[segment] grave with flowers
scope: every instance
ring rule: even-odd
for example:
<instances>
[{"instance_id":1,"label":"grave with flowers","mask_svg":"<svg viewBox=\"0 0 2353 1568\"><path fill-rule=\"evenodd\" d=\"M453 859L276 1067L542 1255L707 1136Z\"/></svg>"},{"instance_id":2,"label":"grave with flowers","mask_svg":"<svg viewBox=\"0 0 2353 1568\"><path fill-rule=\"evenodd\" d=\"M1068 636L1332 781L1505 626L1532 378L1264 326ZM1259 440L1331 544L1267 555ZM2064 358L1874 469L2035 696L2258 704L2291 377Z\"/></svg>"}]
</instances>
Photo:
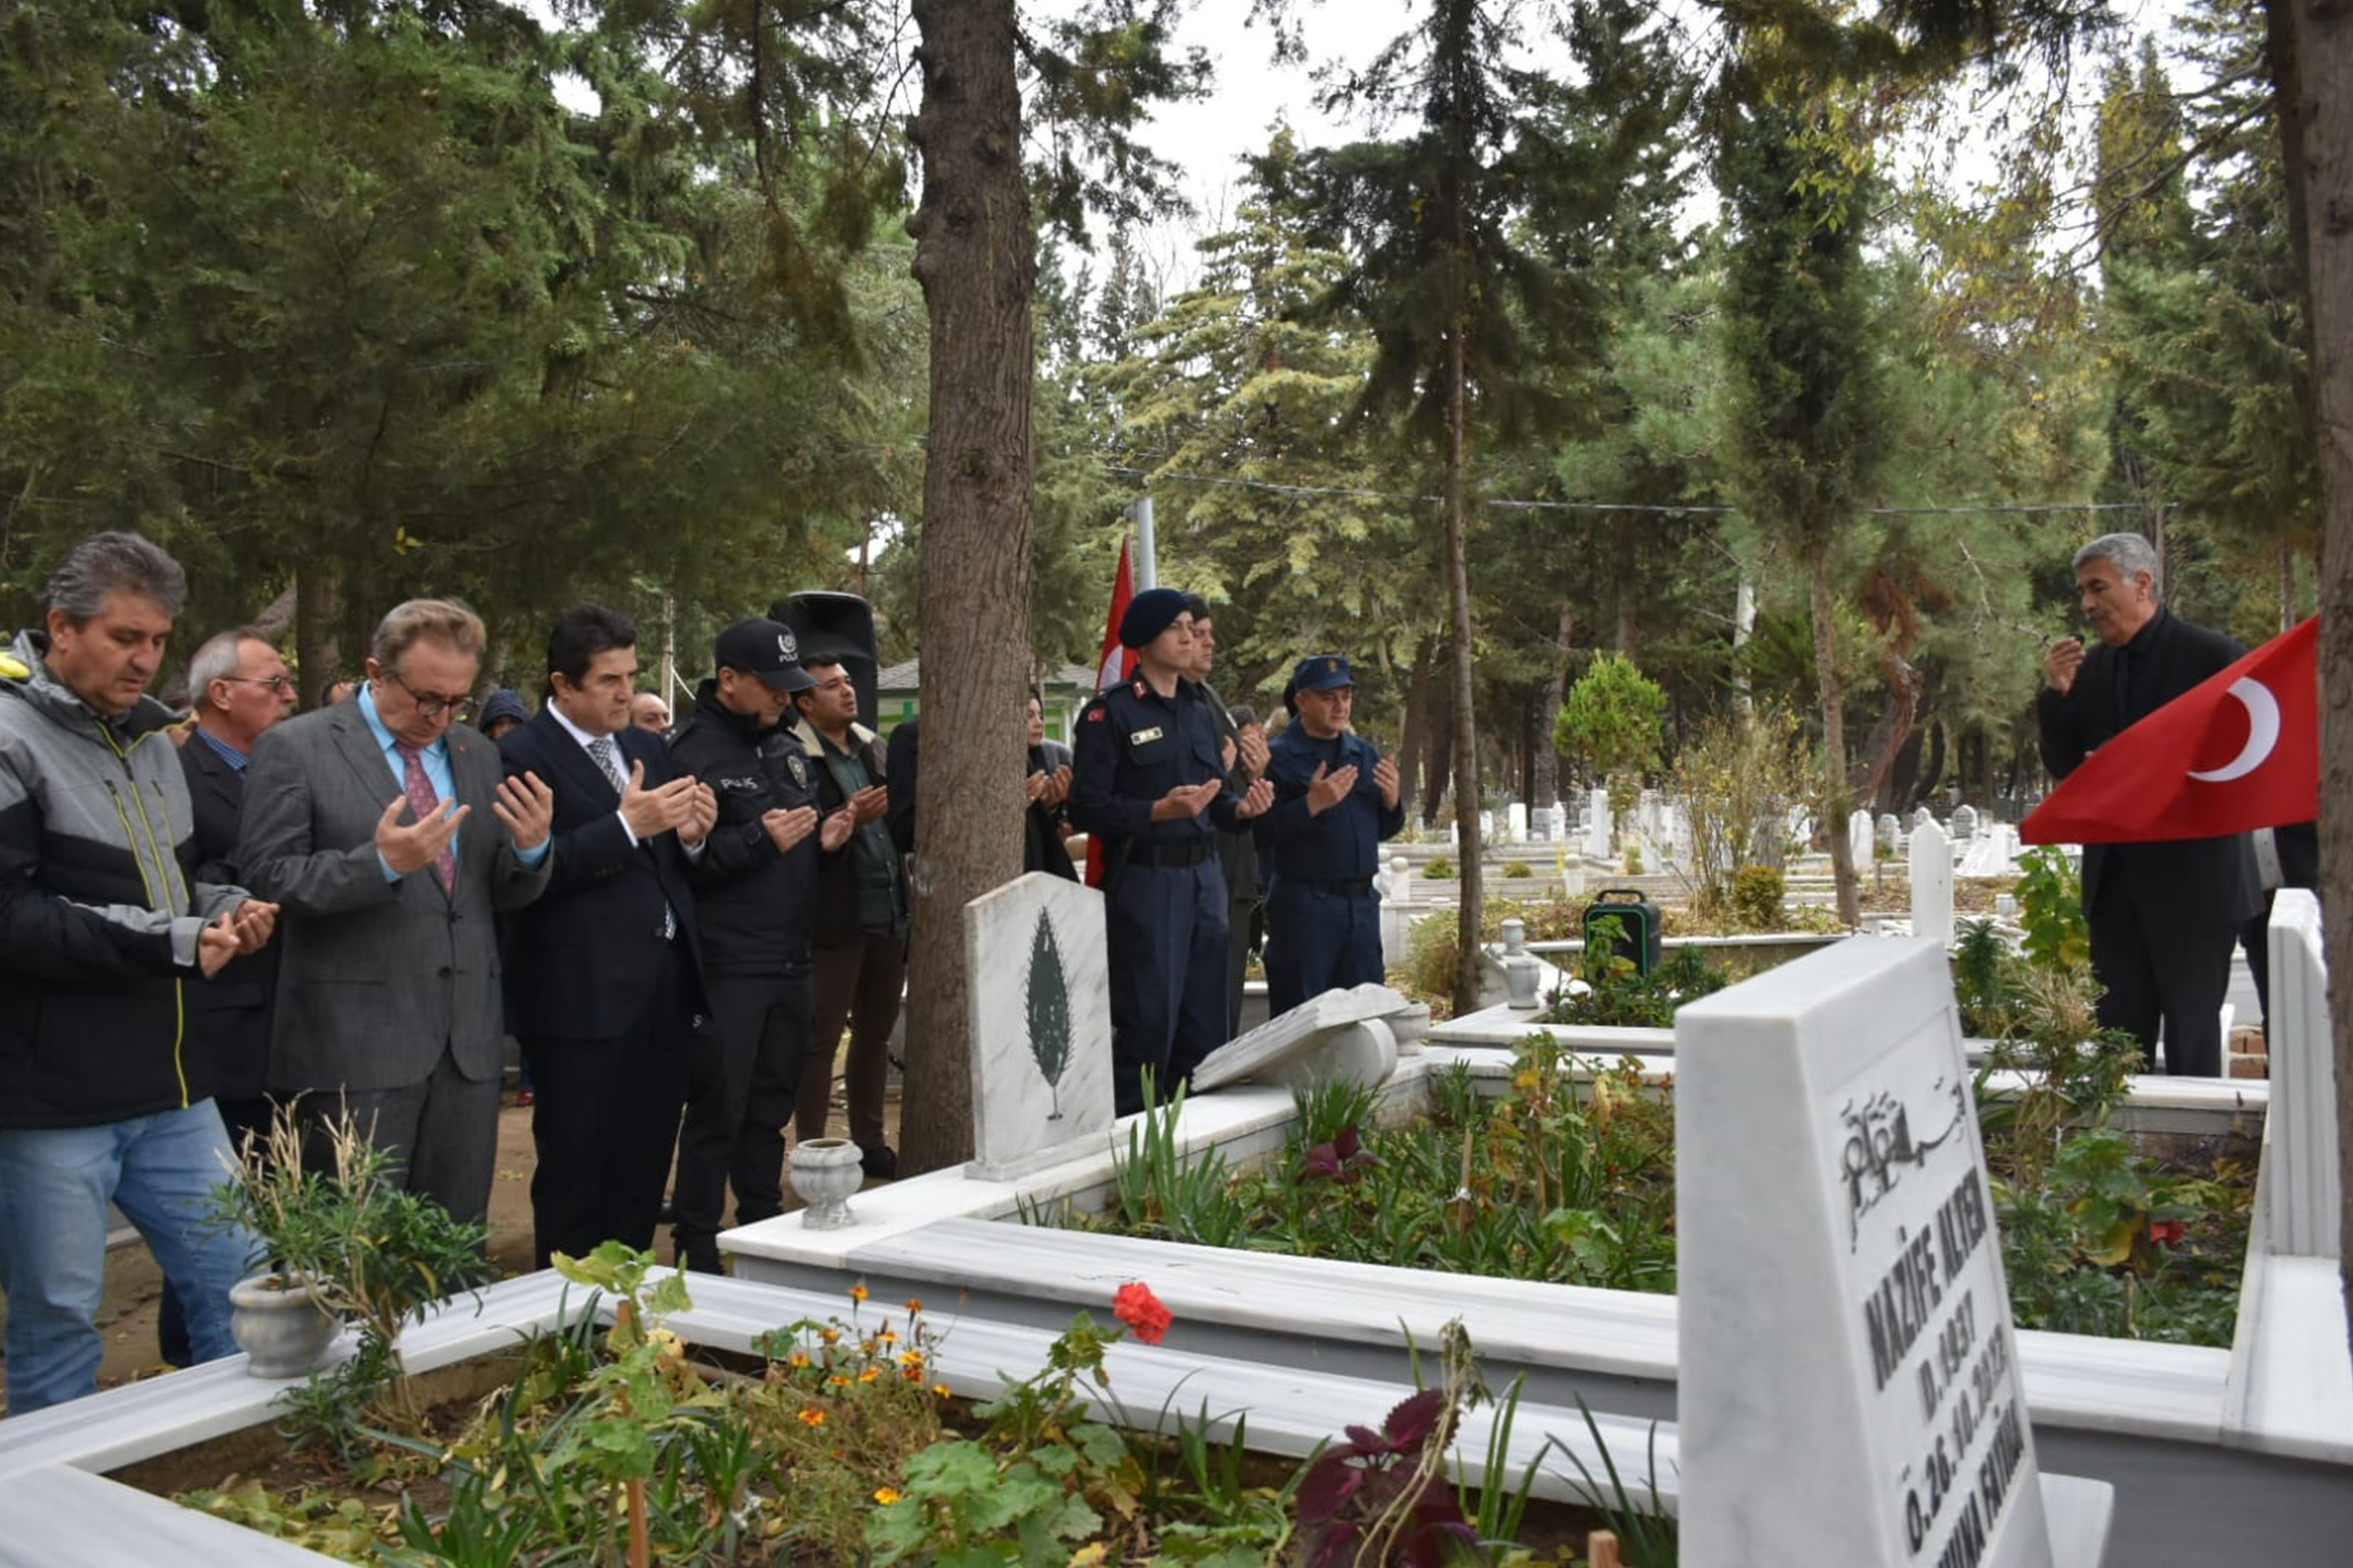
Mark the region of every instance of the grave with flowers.
<instances>
[{"instance_id":1,"label":"grave with flowers","mask_svg":"<svg viewBox=\"0 0 2353 1568\"><path fill-rule=\"evenodd\" d=\"M1406 1381L1413 1359L1459 1321L1484 1359L1490 1383L1519 1389L1520 1425L1598 1460L1577 1408L1581 1401L1621 1439L1607 1446L1646 1478L1655 1452L1660 1506L1670 1514L1692 1503L1676 1417L1692 1392L1677 1338L1689 1305L1672 1294L1484 1277L1419 1266L1423 1243L1392 1237L1381 1205L1355 1203L1352 1191L1390 1191L1333 1128L1304 1129L1316 1097L1261 1081L1222 1083L1165 1111L1127 1120L1061 1164L996 1183L968 1170L937 1174L860 1195L857 1226L823 1239L797 1230L790 1217L729 1235L740 1276L801 1287L855 1272L893 1290L953 1294L990 1320L1052 1324L1071 1305L1145 1278L1177 1316L1186 1342L1248 1364ZM2112 1561L2152 1564L2200 1562L2258 1539L2278 1561L2304 1560L2353 1521L2353 1374L2347 1371L2342 1321L2286 1313L2272 1348L2154 1343L2024 1328L2007 1336L2019 1430L2047 1469L2114 1487ZM1158 1169L1175 1185L1212 1163L1286 1165L1326 1185L1302 1188L1302 1210L1351 1215L1364 1246L1350 1262L1022 1222L1117 1203L1122 1185ZM1431 1118L1466 1092L1519 1113L1533 1095L1570 1093L1535 1070L1528 1051L1449 1040L1442 1029L1358 1095L1368 1123ZM1900 1018L1935 1014L1960 1041L1953 990L1937 944L1860 937L1721 994L1728 1004L1750 984L1805 991L1824 965L1858 967L1856 1029L1890 1031ZM1476 1177L1462 1184L1452 1162L1437 1162L1423 1175L1442 1232L1457 1240L1486 1232L1500 1205ZM1769 1169L1744 1179L1744 1222L1783 1243L1794 1241L1797 1210L1779 1185L1796 1173ZM1613 1125L1640 1124L1643 1086L1672 1080L1673 1059L1608 1069L1598 1075ZM1749 1295L1776 1300L1822 1290L1821 1267L1785 1245L1745 1280ZM2184 1518L2174 1505L2184 1473L2258 1506ZM2305 1138L2270 1156L2285 1188L2332 1156ZM1769 1402L1796 1444L1824 1417L1812 1398ZM2163 1252L2171 1210L2158 1210L2125 1239L2134 1259ZM2301 1394L2269 1375L2283 1345L2313 1371ZM1611 1237L1571 1215L1572 1247L1608 1258ZM2252 1282L2296 1277L2249 1264L2240 1314L2261 1308ZM2307 941L2277 961L2317 973L2318 945ZM1750 1335L1745 1352L1760 1370L1784 1349ZM2325 1031L2274 1050L2318 1051ZM1701 1150L1700 1173L1721 1138L1681 1141ZM1574 1092L1588 1125L1595 1110L1583 1085ZM1923 1411L1951 1427L1953 1410Z\"/></svg>"}]
</instances>

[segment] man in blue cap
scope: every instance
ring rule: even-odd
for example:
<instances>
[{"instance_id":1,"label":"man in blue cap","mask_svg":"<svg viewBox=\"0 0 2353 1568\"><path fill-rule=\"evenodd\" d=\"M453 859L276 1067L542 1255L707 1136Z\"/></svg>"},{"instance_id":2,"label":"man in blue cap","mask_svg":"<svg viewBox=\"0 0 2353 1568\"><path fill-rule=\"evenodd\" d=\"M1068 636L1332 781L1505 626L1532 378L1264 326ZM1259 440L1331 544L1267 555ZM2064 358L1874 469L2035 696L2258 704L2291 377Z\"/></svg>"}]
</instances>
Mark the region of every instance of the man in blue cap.
<instances>
[{"instance_id":1,"label":"man in blue cap","mask_svg":"<svg viewBox=\"0 0 2353 1568\"><path fill-rule=\"evenodd\" d=\"M1353 673L1345 656L1320 653L1300 661L1285 694L1296 719L1271 744L1267 770L1276 800L1256 824L1262 867L1267 880L1266 964L1270 1017L1327 990L1384 979L1373 878L1380 842L1397 835L1404 823L1398 767L1352 730Z\"/></svg>"},{"instance_id":2,"label":"man in blue cap","mask_svg":"<svg viewBox=\"0 0 2353 1568\"><path fill-rule=\"evenodd\" d=\"M1227 899L1213 826L1229 830L1265 811L1274 797L1263 779L1241 796L1231 790L1213 719L1200 688L1183 677L1194 660L1191 618L1183 594L1156 587L1135 596L1120 623L1120 642L1139 654L1136 677L1095 698L1077 722L1071 812L1074 824L1104 843L1116 1109L1124 1116L1145 1108L1143 1075L1148 1070L1162 1090L1183 1081L1202 1058L1226 1040Z\"/></svg>"}]
</instances>

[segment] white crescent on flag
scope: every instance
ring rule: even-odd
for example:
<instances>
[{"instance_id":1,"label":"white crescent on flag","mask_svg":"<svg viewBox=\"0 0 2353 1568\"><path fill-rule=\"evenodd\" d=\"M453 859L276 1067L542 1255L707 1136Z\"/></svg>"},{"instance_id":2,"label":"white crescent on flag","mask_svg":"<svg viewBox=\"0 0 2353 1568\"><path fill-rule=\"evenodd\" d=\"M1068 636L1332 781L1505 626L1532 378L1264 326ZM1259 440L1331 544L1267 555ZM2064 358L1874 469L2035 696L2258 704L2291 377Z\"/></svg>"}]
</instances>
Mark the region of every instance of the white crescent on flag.
<instances>
[{"instance_id":1,"label":"white crescent on flag","mask_svg":"<svg viewBox=\"0 0 2353 1568\"><path fill-rule=\"evenodd\" d=\"M2240 753L2228 763L2212 770L2189 770L2188 778L2210 783L2224 783L2247 776L2268 759L2278 742L2281 726L2280 707L2269 689L2251 676L2241 676L2233 682L2226 692L2245 709L2249 722L2249 735Z\"/></svg>"}]
</instances>

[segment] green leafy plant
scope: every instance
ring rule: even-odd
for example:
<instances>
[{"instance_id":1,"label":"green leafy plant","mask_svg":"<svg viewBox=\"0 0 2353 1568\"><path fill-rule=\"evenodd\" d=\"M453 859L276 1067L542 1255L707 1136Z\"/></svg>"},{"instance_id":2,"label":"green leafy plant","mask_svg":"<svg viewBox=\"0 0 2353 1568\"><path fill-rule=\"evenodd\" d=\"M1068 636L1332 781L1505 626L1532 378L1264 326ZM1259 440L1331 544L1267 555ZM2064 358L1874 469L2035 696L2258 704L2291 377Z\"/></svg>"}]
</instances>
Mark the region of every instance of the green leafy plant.
<instances>
[{"instance_id":1,"label":"green leafy plant","mask_svg":"<svg viewBox=\"0 0 2353 1568\"><path fill-rule=\"evenodd\" d=\"M2089 964L2088 929L2082 904L2080 876L2072 861L2056 846L2045 846L2026 853L2021 858L2018 892L2026 956L2042 966L2066 969Z\"/></svg>"},{"instance_id":2,"label":"green leafy plant","mask_svg":"<svg viewBox=\"0 0 2353 1568\"><path fill-rule=\"evenodd\" d=\"M1519 860L1512 860L1506 863L1502 871L1502 879L1506 880L1530 880L1534 875L1532 868L1529 863Z\"/></svg>"},{"instance_id":3,"label":"green leafy plant","mask_svg":"<svg viewBox=\"0 0 2353 1568\"><path fill-rule=\"evenodd\" d=\"M1570 688L1555 722L1554 741L1559 750L1606 780L1616 818L1622 822L1633 805L1641 770L1656 765L1667 701L1664 688L1643 674L1631 661L1617 653L1601 653Z\"/></svg>"},{"instance_id":4,"label":"green leafy plant","mask_svg":"<svg viewBox=\"0 0 2353 1568\"><path fill-rule=\"evenodd\" d=\"M1732 879L1731 904L1734 915L1742 924L1754 929L1771 930L1781 924L1785 900L1785 876L1779 867L1752 863L1738 868Z\"/></svg>"},{"instance_id":5,"label":"green leafy plant","mask_svg":"<svg viewBox=\"0 0 2353 1568\"><path fill-rule=\"evenodd\" d=\"M1451 881L1457 876L1456 869L1450 858L1442 855L1433 858L1423 866L1420 874L1426 879L1433 881Z\"/></svg>"},{"instance_id":6,"label":"green leafy plant","mask_svg":"<svg viewBox=\"0 0 2353 1568\"><path fill-rule=\"evenodd\" d=\"M1692 846L1689 882L1694 913L1703 919L1717 919L1727 908L1754 928L1769 928L1779 922L1780 889L1778 874L1786 853L1787 824L1792 809L1813 809L1819 791L1818 771L1813 765L1802 721L1786 708L1765 704L1751 716L1727 715L1704 722L1673 763L1675 786L1686 804ZM1770 907L1762 903L1764 882L1753 880L1746 905L1740 898L1744 877L1767 870L1776 873Z\"/></svg>"},{"instance_id":7,"label":"green leafy plant","mask_svg":"<svg viewBox=\"0 0 2353 1568\"><path fill-rule=\"evenodd\" d=\"M288 1433L297 1443L323 1439L347 1449L362 1416L413 1428L416 1416L396 1351L400 1332L444 1297L470 1289L488 1274L485 1225L458 1220L428 1197L407 1190L394 1178L392 1155L371 1145L347 1112L319 1124L310 1134L326 1147L324 1169L304 1167L305 1129L294 1107L281 1108L266 1136L246 1146L232 1180L213 1189L210 1222L250 1232L256 1239L253 1263L309 1284L328 1312L359 1324L359 1345L352 1358L288 1400Z\"/></svg>"}]
</instances>

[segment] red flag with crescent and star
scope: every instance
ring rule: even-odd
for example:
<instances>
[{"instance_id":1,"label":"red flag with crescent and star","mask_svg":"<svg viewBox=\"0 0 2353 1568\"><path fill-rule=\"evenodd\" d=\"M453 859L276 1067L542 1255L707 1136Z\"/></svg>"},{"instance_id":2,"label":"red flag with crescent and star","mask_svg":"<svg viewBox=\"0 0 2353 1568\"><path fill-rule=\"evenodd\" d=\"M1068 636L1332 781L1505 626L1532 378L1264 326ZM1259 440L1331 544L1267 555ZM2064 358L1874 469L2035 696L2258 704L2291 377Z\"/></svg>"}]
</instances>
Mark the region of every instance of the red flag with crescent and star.
<instances>
[{"instance_id":1,"label":"red flag with crescent and star","mask_svg":"<svg viewBox=\"0 0 2353 1568\"><path fill-rule=\"evenodd\" d=\"M2318 808L2317 617L2271 641L2135 723L2095 751L2020 824L2019 836L2025 843L2122 843L2218 836L2313 820Z\"/></svg>"},{"instance_id":2,"label":"red flag with crescent and star","mask_svg":"<svg viewBox=\"0 0 2353 1568\"><path fill-rule=\"evenodd\" d=\"M1132 676L1137 665L1137 653L1123 646L1119 632L1133 595L1129 540L1123 536L1107 620L1107 627L1098 664L1096 688L1098 694L1124 682ZM1085 879L1087 886L1100 887L1103 870L1103 855L1097 837L1089 835Z\"/></svg>"}]
</instances>

